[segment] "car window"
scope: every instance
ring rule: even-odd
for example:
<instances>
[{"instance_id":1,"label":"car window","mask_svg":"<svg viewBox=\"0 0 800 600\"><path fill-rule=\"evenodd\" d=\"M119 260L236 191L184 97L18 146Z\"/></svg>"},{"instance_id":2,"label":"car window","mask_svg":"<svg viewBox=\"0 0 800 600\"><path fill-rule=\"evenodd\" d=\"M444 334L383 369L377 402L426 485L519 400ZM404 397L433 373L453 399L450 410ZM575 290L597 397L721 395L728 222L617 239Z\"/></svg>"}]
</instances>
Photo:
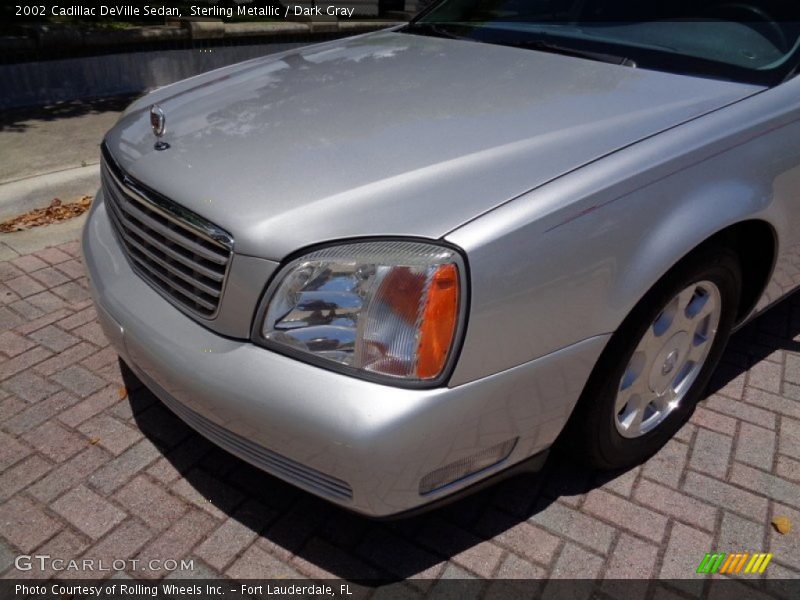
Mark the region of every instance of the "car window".
<instances>
[{"instance_id":1,"label":"car window","mask_svg":"<svg viewBox=\"0 0 800 600\"><path fill-rule=\"evenodd\" d=\"M591 59L592 53L628 59L619 63L661 70L772 85L796 74L800 51L800 3L795 0L653 0L646 2L639 0L441 0L409 25L408 32L470 39L476 41L541 49L572 50Z\"/></svg>"}]
</instances>

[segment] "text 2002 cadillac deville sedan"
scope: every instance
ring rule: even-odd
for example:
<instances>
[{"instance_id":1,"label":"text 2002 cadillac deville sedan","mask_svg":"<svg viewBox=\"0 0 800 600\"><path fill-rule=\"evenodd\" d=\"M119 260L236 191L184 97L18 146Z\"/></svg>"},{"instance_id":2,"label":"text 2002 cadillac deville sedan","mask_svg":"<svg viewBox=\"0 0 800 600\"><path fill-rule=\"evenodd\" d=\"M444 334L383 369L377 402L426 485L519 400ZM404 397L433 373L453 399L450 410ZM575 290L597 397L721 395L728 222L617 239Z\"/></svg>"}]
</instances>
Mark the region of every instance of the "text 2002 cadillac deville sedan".
<instances>
[{"instance_id":1,"label":"text 2002 cadillac deville sedan","mask_svg":"<svg viewBox=\"0 0 800 600\"><path fill-rule=\"evenodd\" d=\"M443 0L405 27L326 43L234 65L159 89L132 104L103 144L102 186L85 228L83 248L100 319L113 345L130 368L174 412L212 441L264 470L354 511L377 517L404 513L522 468L535 468L563 430L589 462L601 468L629 467L656 452L689 417L733 329L800 284L800 101L800 25L788 13L791 1L645 3L613 0Z\"/></svg>"}]
</instances>

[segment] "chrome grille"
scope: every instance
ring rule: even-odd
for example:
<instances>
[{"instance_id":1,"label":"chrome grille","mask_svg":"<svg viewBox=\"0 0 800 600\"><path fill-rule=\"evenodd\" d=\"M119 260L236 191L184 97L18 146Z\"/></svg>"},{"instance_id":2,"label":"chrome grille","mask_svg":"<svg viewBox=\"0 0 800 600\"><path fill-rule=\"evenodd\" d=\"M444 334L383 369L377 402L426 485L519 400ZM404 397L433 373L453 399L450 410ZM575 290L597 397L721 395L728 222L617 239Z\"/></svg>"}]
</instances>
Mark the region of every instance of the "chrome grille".
<instances>
[{"instance_id":1,"label":"chrome grille","mask_svg":"<svg viewBox=\"0 0 800 600\"><path fill-rule=\"evenodd\" d=\"M179 307L207 319L215 317L224 289L226 277L232 253L233 240L229 235L201 217L156 193L134 180L120 169L104 145L101 173L104 196L110 219L134 270L153 287Z\"/></svg>"}]
</instances>

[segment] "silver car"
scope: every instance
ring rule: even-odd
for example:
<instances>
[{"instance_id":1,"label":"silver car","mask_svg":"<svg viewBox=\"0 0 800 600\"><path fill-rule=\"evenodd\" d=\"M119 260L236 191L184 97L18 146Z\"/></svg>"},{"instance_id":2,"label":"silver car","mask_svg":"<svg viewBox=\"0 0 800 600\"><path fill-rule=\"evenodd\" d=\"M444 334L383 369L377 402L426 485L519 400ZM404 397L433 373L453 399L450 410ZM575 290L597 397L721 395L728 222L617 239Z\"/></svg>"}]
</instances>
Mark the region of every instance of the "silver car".
<instances>
[{"instance_id":1,"label":"silver car","mask_svg":"<svg viewBox=\"0 0 800 600\"><path fill-rule=\"evenodd\" d=\"M403 27L307 47L242 63L166 86L134 102L104 139L101 186L84 231L83 250L100 321L125 364L178 416L223 448L267 472L351 510L376 517L409 513L513 473L538 468L559 435L588 463L604 469L626 468L650 457L683 425L700 399L732 331L800 285L800 76L800 27L793 1L643 3L617 0L442 0Z\"/></svg>"}]
</instances>

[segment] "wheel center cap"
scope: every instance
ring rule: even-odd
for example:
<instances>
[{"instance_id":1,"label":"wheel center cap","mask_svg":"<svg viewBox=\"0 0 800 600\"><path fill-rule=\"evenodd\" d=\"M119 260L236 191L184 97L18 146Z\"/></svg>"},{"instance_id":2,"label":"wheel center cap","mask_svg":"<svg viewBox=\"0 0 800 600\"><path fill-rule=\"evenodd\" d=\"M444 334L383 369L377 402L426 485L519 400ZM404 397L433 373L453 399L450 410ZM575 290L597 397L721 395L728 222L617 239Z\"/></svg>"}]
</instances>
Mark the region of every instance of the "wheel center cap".
<instances>
[{"instance_id":1,"label":"wheel center cap","mask_svg":"<svg viewBox=\"0 0 800 600\"><path fill-rule=\"evenodd\" d=\"M661 348L652 360L649 375L649 388L658 395L662 395L668 390L674 379L680 366L689 352L690 337L687 331L679 331L665 340Z\"/></svg>"},{"instance_id":2,"label":"wheel center cap","mask_svg":"<svg viewBox=\"0 0 800 600\"><path fill-rule=\"evenodd\" d=\"M677 363L679 355L679 351L676 349L670 352L667 356L662 366L662 375L667 375L671 373L674 369Z\"/></svg>"}]
</instances>

